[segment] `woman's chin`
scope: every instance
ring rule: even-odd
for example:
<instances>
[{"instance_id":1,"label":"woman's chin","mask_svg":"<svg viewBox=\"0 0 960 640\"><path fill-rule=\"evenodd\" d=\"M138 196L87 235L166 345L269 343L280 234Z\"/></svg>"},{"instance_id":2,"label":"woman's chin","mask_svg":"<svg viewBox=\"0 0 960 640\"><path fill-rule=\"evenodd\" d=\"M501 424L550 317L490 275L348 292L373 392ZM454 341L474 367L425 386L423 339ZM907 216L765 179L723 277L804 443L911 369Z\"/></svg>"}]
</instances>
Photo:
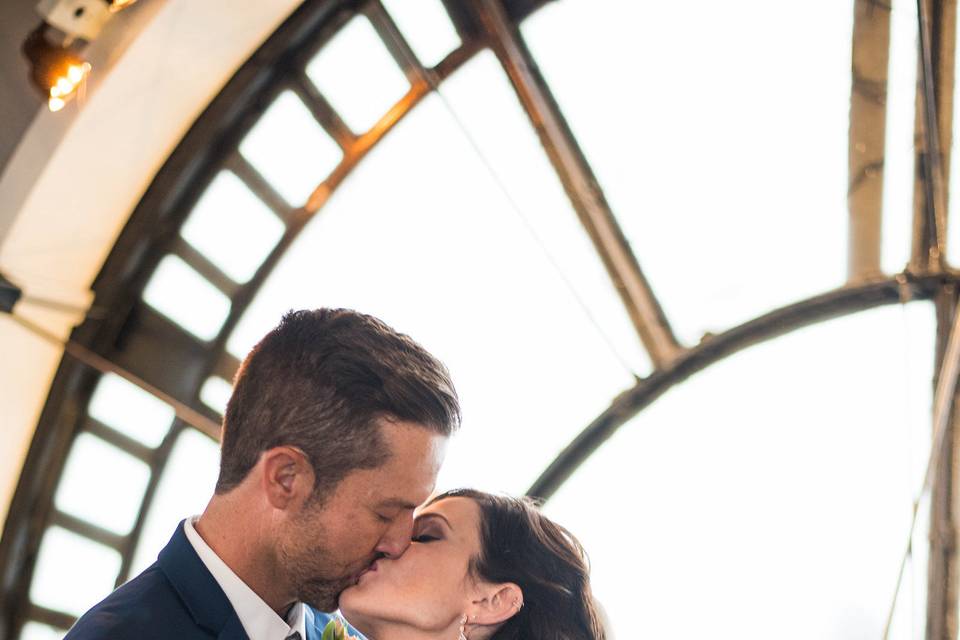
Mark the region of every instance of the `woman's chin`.
<instances>
[{"instance_id":1,"label":"woman's chin","mask_svg":"<svg viewBox=\"0 0 960 640\"><path fill-rule=\"evenodd\" d=\"M359 603L351 602L356 598L351 598L351 594L348 594L349 591L354 591L357 587L350 587L341 594L339 604L339 609L340 613L352 626L363 634L366 638L372 638L372 630L369 618L352 606Z\"/></svg>"},{"instance_id":2,"label":"woman's chin","mask_svg":"<svg viewBox=\"0 0 960 640\"><path fill-rule=\"evenodd\" d=\"M364 610L363 603L364 598L360 592L360 586L354 585L344 590L339 596L338 607L342 614L353 623L353 618L360 618L364 616L360 613Z\"/></svg>"},{"instance_id":3,"label":"woman's chin","mask_svg":"<svg viewBox=\"0 0 960 640\"><path fill-rule=\"evenodd\" d=\"M390 599L385 599L383 585L378 583L375 573L369 572L360 577L358 582L341 592L338 603L341 614L359 631L368 638L376 638L374 631L382 621L385 604Z\"/></svg>"}]
</instances>

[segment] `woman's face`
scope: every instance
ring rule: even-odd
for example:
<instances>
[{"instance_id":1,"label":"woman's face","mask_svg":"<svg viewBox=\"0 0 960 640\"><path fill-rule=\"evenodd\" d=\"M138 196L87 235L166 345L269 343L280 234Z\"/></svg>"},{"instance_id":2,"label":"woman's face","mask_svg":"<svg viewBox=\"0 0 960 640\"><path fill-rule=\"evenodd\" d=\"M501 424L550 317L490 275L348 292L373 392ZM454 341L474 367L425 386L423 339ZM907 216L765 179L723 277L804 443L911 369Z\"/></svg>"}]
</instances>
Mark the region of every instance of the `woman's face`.
<instances>
[{"instance_id":1,"label":"woman's face","mask_svg":"<svg viewBox=\"0 0 960 640\"><path fill-rule=\"evenodd\" d=\"M387 629L399 626L413 628L428 633L451 629L455 631L477 590L477 583L468 571L470 560L480 552L479 526L481 510L471 498L449 497L423 508L416 516L412 542L403 555L396 559L382 558L360 577L356 585L345 590L340 597L339 606L346 619L367 636L376 638L386 634Z\"/></svg>"}]
</instances>

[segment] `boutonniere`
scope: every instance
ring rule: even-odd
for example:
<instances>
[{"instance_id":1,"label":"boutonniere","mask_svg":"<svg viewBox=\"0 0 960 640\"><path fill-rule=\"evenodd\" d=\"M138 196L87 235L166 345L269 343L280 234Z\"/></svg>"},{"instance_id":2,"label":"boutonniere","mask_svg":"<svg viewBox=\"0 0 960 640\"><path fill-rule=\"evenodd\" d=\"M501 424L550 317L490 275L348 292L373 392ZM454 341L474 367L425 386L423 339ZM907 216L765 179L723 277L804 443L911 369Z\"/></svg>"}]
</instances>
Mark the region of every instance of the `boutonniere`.
<instances>
[{"instance_id":1,"label":"boutonniere","mask_svg":"<svg viewBox=\"0 0 960 640\"><path fill-rule=\"evenodd\" d=\"M321 640L347 640L354 639L357 637L350 634L349 633L345 624L339 618L333 618L326 626L322 634Z\"/></svg>"}]
</instances>

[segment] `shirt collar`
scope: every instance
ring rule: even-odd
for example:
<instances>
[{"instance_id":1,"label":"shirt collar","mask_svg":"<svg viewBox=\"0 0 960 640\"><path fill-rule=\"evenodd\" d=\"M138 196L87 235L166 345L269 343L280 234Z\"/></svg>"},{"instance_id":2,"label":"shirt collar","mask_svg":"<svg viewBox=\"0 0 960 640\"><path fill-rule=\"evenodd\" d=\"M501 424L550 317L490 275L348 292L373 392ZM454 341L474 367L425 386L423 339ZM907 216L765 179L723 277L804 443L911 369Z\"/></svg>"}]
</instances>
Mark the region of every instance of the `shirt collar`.
<instances>
[{"instance_id":1,"label":"shirt collar","mask_svg":"<svg viewBox=\"0 0 960 640\"><path fill-rule=\"evenodd\" d=\"M302 602L297 602L287 613L285 621L230 569L202 538L196 530L194 524L199 518L195 516L184 521L184 532L189 542L221 588L235 611L248 637L252 640L283 640L294 632L299 632L301 638L306 638L305 610Z\"/></svg>"}]
</instances>

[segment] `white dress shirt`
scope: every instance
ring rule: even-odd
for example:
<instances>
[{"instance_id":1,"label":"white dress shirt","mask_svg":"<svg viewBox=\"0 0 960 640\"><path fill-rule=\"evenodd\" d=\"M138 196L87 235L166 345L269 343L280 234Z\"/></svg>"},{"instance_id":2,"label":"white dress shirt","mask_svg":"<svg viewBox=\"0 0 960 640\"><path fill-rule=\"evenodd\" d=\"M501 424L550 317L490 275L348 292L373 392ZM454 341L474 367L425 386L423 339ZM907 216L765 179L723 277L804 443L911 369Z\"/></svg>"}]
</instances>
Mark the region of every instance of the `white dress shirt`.
<instances>
[{"instance_id":1,"label":"white dress shirt","mask_svg":"<svg viewBox=\"0 0 960 640\"><path fill-rule=\"evenodd\" d=\"M282 618L233 572L209 546L196 531L194 524L198 519L198 515L184 521L184 528L186 536L203 563L210 572L223 591L236 612L247 636L252 640L284 640L292 633L299 632L301 639L306 640L304 605L298 601L288 612L286 621Z\"/></svg>"}]
</instances>

